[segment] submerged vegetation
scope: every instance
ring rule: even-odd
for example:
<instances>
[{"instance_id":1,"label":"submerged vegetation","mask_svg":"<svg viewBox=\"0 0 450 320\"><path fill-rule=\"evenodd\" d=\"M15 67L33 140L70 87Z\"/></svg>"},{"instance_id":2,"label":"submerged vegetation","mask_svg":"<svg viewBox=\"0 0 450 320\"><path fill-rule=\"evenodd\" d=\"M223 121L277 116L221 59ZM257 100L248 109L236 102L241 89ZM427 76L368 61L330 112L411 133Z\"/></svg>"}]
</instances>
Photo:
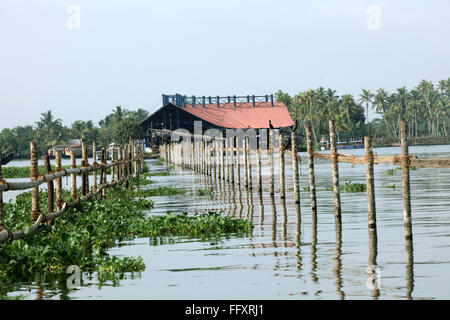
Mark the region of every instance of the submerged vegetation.
<instances>
[{"instance_id":1,"label":"submerged vegetation","mask_svg":"<svg viewBox=\"0 0 450 320\"><path fill-rule=\"evenodd\" d=\"M348 193L365 192L366 190L366 184L358 183L351 183L351 181L349 181L344 184L345 185L340 185L339 188L340 192ZM333 187L329 187L325 189L328 191L333 191Z\"/></svg>"},{"instance_id":2,"label":"submerged vegetation","mask_svg":"<svg viewBox=\"0 0 450 320\"><path fill-rule=\"evenodd\" d=\"M153 201L145 198L150 195L180 192L177 188L160 188L147 190L132 188L128 190L113 188L108 190L104 198L81 203L76 207L69 209L51 225L41 225L39 231L19 240L0 243L0 283L5 284L30 280L36 273L62 275L70 265L76 265L84 272L97 272L100 281L111 278L115 273L130 272L139 272L145 269L144 261L139 257L120 257L110 256L106 250L125 241L140 237L174 236L217 237L227 233L249 233L252 227L250 220L236 219L213 212L193 215L169 213L163 216L147 216L146 212L153 208ZM16 201L5 204L5 225L14 230L30 227L31 192L18 195ZM46 193L41 192L40 207L42 211L46 211ZM143 184L142 179L133 179L131 185ZM70 194L65 190L64 196L67 200Z\"/></svg>"},{"instance_id":3,"label":"submerged vegetation","mask_svg":"<svg viewBox=\"0 0 450 320\"><path fill-rule=\"evenodd\" d=\"M201 196L212 196L213 194L213 189L211 188L207 188L209 189L197 189L196 191L196 195Z\"/></svg>"}]
</instances>

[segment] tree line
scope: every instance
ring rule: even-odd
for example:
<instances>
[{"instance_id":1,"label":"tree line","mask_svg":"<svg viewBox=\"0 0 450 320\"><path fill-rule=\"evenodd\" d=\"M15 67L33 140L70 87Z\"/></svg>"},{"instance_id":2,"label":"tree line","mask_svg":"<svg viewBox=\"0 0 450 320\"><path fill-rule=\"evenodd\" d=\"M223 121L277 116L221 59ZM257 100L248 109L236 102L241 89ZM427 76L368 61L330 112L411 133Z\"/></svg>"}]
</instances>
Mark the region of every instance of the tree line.
<instances>
[{"instance_id":1,"label":"tree line","mask_svg":"<svg viewBox=\"0 0 450 320\"><path fill-rule=\"evenodd\" d=\"M69 139L81 139L90 145L94 141L101 146L106 146L113 142L120 144L127 142L129 138L138 139L143 137L145 133L139 124L149 116L148 110L140 109L133 111L129 110L118 105L114 110L103 119L96 126L92 120L85 121L80 119L74 122L69 126L63 125L62 120L55 118L51 110L41 113L40 118L34 125L18 126L11 129L7 127L0 132L0 157L13 152L15 158L30 158L29 142L33 140L37 141L38 150L43 154L50 148L55 145L65 144Z\"/></svg>"},{"instance_id":2,"label":"tree line","mask_svg":"<svg viewBox=\"0 0 450 320\"><path fill-rule=\"evenodd\" d=\"M284 103L287 107L292 118L298 120L298 133L305 134L305 128L308 123L311 127L315 144L319 142L322 136L328 137L328 119L335 120L337 134L339 140L352 140L361 138L365 135L383 138L399 138L399 124L402 117L408 122L408 137L431 137L448 136L450 127L450 78L447 79L440 80L436 86L431 81L423 80L414 88L408 91L405 87L396 89L393 93L381 88L374 92L364 88L357 98L349 94L337 95L336 90L320 87L314 90L310 89L293 96L280 90L276 95L276 100ZM369 120L369 110L374 110L380 117Z\"/></svg>"}]
</instances>

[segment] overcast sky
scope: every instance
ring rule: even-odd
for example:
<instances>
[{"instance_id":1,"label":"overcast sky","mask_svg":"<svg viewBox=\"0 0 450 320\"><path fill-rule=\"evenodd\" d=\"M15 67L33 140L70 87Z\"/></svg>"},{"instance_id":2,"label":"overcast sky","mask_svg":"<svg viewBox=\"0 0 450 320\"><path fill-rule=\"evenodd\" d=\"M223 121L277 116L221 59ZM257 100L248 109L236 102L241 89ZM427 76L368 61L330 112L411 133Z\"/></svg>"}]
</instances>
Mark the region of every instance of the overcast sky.
<instances>
[{"instance_id":1,"label":"overcast sky","mask_svg":"<svg viewBox=\"0 0 450 320\"><path fill-rule=\"evenodd\" d=\"M145 108L151 112L161 106L161 94L212 95L265 95L281 90L294 94L307 89L321 86L336 89L338 94L359 94L362 88L375 90L381 86L389 90L404 86L410 89L423 79L435 82L450 77L450 0L391 0L379 1L347 0L225 0L166 0L156 1L70 0L0 0L0 129L35 123L41 113L49 109L68 126L75 120L93 120L97 122L118 105L131 109Z\"/></svg>"}]
</instances>

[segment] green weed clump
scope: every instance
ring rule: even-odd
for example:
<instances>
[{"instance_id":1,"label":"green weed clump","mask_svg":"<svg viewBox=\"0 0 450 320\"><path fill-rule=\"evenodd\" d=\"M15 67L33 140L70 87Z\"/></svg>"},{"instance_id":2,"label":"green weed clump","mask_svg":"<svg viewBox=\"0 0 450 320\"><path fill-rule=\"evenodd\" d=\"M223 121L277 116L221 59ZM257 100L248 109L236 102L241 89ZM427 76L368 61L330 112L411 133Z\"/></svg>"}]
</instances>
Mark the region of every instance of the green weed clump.
<instances>
[{"instance_id":1,"label":"green weed clump","mask_svg":"<svg viewBox=\"0 0 450 320\"><path fill-rule=\"evenodd\" d=\"M197 189L196 194L196 195L201 196L212 196L213 194L213 189L211 188L207 188L209 189Z\"/></svg>"},{"instance_id":2,"label":"green weed clump","mask_svg":"<svg viewBox=\"0 0 450 320\"><path fill-rule=\"evenodd\" d=\"M340 185L339 188L340 192L346 193L350 193L365 192L366 190L366 184L356 183L351 183L351 181L349 181L344 184L346 185ZM325 189L327 190L325 191L333 191L333 187L329 187Z\"/></svg>"},{"instance_id":3,"label":"green weed clump","mask_svg":"<svg viewBox=\"0 0 450 320\"><path fill-rule=\"evenodd\" d=\"M159 186L161 187L146 189L142 189L136 190L136 195L140 197L165 196L178 195L187 193L184 189L183 189L172 187L163 187Z\"/></svg>"}]
</instances>

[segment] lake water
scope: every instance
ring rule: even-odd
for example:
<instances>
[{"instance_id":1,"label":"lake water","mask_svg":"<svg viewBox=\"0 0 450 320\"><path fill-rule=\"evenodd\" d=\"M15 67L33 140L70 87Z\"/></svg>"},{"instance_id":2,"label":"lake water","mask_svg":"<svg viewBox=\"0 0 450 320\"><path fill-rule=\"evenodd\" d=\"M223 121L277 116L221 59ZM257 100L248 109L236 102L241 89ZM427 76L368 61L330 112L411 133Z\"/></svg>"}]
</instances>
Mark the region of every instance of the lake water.
<instances>
[{"instance_id":1,"label":"lake water","mask_svg":"<svg viewBox=\"0 0 450 320\"><path fill-rule=\"evenodd\" d=\"M66 290L64 276L59 286L48 287L43 283L18 283L7 295L23 295L27 298L59 299L63 298L80 299L410 299L450 299L450 169L419 169L411 171L413 247L409 246L404 237L401 182L401 170L390 176L384 172L395 167L389 164L375 165L377 225L377 243L371 245L368 231L366 193L341 193L342 223L338 228L335 223L332 191L324 190L332 185L330 161L315 159L318 213L316 220L312 217L309 200L309 192L302 189L308 185L306 154L301 153L300 177L301 189L301 205L296 207L293 200L291 171L286 172L286 201L281 201L278 192L272 199L268 192L268 167L264 166L264 191L261 198L255 189L251 195L244 190L233 192L224 185L211 184L208 178L174 167L170 176L151 177L155 182L152 186L174 186L187 189L187 194L168 197L153 197L155 204L149 215L160 215L168 212L188 212L221 211L225 214L253 219L254 229L251 236L244 237L232 236L214 242L180 237L150 239L140 238L110 250L111 255L126 256L142 256L146 265L145 271L137 274L125 274L119 283L107 282L100 286L95 276L83 275L82 286L76 290ZM365 166L339 163L341 185L348 181L365 183ZM439 157L450 158L450 145L410 147L410 153L421 158ZM374 148L375 155L400 154L400 148ZM195 196L197 189L206 189L211 187L215 190L213 196ZM157 166L151 159L148 163L152 171L166 171L166 166ZM364 155L364 149L340 151L347 154ZM252 174L254 190L256 185L256 175ZM276 192L278 188L278 175L276 171ZM290 164L290 156L286 155L286 162Z\"/></svg>"}]
</instances>

